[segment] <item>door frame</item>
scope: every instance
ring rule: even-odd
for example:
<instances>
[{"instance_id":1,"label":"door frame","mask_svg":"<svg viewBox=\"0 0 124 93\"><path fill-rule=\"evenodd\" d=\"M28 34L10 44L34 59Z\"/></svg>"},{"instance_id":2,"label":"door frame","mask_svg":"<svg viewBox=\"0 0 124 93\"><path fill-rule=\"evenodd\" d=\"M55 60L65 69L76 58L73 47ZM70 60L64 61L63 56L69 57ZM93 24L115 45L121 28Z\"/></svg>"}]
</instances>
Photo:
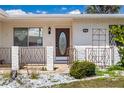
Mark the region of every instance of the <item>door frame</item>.
<instances>
[{"instance_id":1,"label":"door frame","mask_svg":"<svg viewBox=\"0 0 124 93\"><path fill-rule=\"evenodd\" d=\"M69 47L71 47L72 42L71 38L72 40L72 34L71 27L56 27L55 30L55 57L67 57L65 56L56 56L56 29L69 29Z\"/></svg>"}]
</instances>

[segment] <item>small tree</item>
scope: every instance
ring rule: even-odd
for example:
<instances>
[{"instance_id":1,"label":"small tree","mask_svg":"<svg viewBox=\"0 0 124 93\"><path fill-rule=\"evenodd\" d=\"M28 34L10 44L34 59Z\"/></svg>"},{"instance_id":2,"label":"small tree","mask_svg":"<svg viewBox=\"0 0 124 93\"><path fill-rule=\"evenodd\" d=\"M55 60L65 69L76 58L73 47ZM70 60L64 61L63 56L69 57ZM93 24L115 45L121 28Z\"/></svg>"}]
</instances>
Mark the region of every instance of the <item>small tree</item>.
<instances>
[{"instance_id":1,"label":"small tree","mask_svg":"<svg viewBox=\"0 0 124 93\"><path fill-rule=\"evenodd\" d=\"M119 65L124 67L124 27L120 25L115 25L117 26L112 26L110 29L110 33L114 35L114 38L113 36L112 41L116 42L117 48L118 46L118 50L120 57L120 62L116 63Z\"/></svg>"}]
</instances>

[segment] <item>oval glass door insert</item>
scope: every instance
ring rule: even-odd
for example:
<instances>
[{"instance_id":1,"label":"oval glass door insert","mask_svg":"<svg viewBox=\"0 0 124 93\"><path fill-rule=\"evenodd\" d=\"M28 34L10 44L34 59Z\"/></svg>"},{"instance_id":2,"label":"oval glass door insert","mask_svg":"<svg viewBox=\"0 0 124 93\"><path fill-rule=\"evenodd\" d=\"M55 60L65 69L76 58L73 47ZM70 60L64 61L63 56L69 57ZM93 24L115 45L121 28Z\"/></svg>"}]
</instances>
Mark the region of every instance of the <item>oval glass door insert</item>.
<instances>
[{"instance_id":1,"label":"oval glass door insert","mask_svg":"<svg viewBox=\"0 0 124 93\"><path fill-rule=\"evenodd\" d=\"M64 32L61 32L60 36L59 37L59 50L61 55L64 55L66 50L67 44L66 36Z\"/></svg>"}]
</instances>

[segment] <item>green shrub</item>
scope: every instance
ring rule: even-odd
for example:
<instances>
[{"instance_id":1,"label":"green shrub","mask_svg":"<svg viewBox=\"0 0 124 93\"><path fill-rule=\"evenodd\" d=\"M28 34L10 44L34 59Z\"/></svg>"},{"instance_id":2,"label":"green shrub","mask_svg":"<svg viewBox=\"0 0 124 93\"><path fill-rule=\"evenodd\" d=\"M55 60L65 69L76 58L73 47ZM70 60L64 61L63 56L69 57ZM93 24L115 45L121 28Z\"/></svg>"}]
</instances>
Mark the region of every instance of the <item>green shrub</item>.
<instances>
[{"instance_id":1,"label":"green shrub","mask_svg":"<svg viewBox=\"0 0 124 93\"><path fill-rule=\"evenodd\" d=\"M11 73L9 72L5 72L7 73L3 73L3 78L8 79L12 78L11 77Z\"/></svg>"},{"instance_id":2,"label":"green shrub","mask_svg":"<svg viewBox=\"0 0 124 93\"><path fill-rule=\"evenodd\" d=\"M76 63L75 61L70 69L70 75L77 79L80 79L84 77L87 77L95 75L95 64L91 62L85 61L76 61Z\"/></svg>"},{"instance_id":3,"label":"green shrub","mask_svg":"<svg viewBox=\"0 0 124 93\"><path fill-rule=\"evenodd\" d=\"M124 67L124 47L118 47L119 50L118 50L120 57L120 61L116 64L122 67Z\"/></svg>"},{"instance_id":4,"label":"green shrub","mask_svg":"<svg viewBox=\"0 0 124 93\"><path fill-rule=\"evenodd\" d=\"M108 69L108 71L117 70L124 70L124 67L117 65L112 65L114 66L110 66Z\"/></svg>"},{"instance_id":5,"label":"green shrub","mask_svg":"<svg viewBox=\"0 0 124 93\"><path fill-rule=\"evenodd\" d=\"M114 24L112 27L111 25L110 31L109 29L110 33L115 37L112 38L112 42L113 40L116 44L118 49L119 57L120 55L120 60L119 65L123 67L124 67L124 27L120 25L116 25L116 27Z\"/></svg>"},{"instance_id":6,"label":"green shrub","mask_svg":"<svg viewBox=\"0 0 124 93\"><path fill-rule=\"evenodd\" d=\"M119 61L116 65L121 67L124 68L124 59L121 59L121 61Z\"/></svg>"}]
</instances>

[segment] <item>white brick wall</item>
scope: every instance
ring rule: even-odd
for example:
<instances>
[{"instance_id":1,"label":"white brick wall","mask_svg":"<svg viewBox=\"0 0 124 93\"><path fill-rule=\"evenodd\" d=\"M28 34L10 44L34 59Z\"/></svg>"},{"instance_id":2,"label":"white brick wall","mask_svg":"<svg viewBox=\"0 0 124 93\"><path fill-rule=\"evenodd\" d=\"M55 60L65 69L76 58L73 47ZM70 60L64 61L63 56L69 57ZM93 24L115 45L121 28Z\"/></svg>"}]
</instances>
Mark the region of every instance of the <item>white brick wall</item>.
<instances>
[{"instance_id":1,"label":"white brick wall","mask_svg":"<svg viewBox=\"0 0 124 93\"><path fill-rule=\"evenodd\" d=\"M54 56L53 55L53 46L47 46L46 49L47 53L46 51L47 57L46 55L47 61L47 69L48 71L52 71L53 69Z\"/></svg>"},{"instance_id":2,"label":"white brick wall","mask_svg":"<svg viewBox=\"0 0 124 93\"><path fill-rule=\"evenodd\" d=\"M114 47L114 64L115 64L120 61L120 57L118 52L118 48L116 47Z\"/></svg>"},{"instance_id":3,"label":"white brick wall","mask_svg":"<svg viewBox=\"0 0 124 93\"><path fill-rule=\"evenodd\" d=\"M19 58L18 54L19 50L18 52L19 48L20 47L14 46L12 46L12 70L19 70Z\"/></svg>"},{"instance_id":4,"label":"white brick wall","mask_svg":"<svg viewBox=\"0 0 124 93\"><path fill-rule=\"evenodd\" d=\"M75 46L77 55L76 56L77 60L85 60L85 48L87 47L81 46Z\"/></svg>"}]
</instances>

